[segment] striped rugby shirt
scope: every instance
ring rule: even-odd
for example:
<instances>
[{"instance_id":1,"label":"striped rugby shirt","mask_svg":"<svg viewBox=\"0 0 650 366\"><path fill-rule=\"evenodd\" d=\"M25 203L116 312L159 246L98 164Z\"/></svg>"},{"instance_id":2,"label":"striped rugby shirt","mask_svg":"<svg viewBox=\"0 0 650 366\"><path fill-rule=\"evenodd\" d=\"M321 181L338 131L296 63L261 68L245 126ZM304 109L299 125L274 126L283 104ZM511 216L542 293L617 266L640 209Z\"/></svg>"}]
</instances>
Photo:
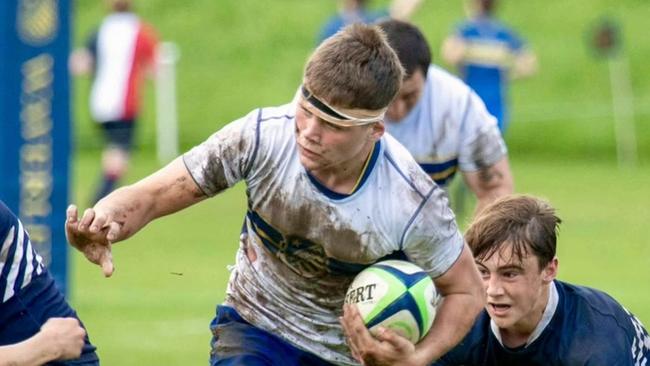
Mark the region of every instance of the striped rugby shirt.
<instances>
[{"instance_id":1,"label":"striped rugby shirt","mask_svg":"<svg viewBox=\"0 0 650 366\"><path fill-rule=\"evenodd\" d=\"M24 288L31 282L32 278L43 273L45 269L40 256L34 251L28 235L19 219L14 215L2 201L0 201L0 304L4 303L13 297L15 293Z\"/></svg>"}]
</instances>

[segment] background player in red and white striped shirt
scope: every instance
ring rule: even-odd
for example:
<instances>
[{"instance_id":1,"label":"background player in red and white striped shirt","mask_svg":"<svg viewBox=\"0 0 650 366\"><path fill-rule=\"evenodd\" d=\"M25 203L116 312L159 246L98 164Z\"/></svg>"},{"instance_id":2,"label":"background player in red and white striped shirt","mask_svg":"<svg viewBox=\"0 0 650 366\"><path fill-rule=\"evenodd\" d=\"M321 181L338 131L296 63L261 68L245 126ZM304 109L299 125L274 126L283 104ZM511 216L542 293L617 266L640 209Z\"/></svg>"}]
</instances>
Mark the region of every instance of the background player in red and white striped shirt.
<instances>
[{"instance_id":1,"label":"background player in red and white striped shirt","mask_svg":"<svg viewBox=\"0 0 650 366\"><path fill-rule=\"evenodd\" d=\"M93 119L99 123L103 131L106 143L102 158L102 177L94 198L95 202L112 191L127 169L130 151L132 146L135 123L140 110L140 99L142 79L146 73L152 71L157 43L157 38L152 27L141 20L132 10L132 0L110 0L111 13L105 17L97 30L89 38L84 48L74 52L71 61L71 69L73 73L78 74L94 71L94 79L90 96L90 109Z\"/></svg>"}]
</instances>

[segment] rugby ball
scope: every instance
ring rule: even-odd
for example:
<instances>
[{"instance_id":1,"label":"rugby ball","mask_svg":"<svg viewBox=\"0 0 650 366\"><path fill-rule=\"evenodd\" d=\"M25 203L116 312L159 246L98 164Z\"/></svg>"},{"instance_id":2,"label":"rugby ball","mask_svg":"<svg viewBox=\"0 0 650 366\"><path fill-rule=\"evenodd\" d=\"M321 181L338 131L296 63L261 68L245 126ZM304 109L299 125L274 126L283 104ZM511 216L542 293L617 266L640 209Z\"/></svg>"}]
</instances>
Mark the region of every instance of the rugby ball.
<instances>
[{"instance_id":1,"label":"rugby ball","mask_svg":"<svg viewBox=\"0 0 650 366\"><path fill-rule=\"evenodd\" d=\"M383 327L391 329L415 344L425 336L431 327L436 313L436 304L437 293L431 277L418 266L407 261L397 260L385 260L370 266L358 274L351 284L346 294L345 303L350 304L355 304L371 333L375 334L379 327Z\"/></svg>"}]
</instances>

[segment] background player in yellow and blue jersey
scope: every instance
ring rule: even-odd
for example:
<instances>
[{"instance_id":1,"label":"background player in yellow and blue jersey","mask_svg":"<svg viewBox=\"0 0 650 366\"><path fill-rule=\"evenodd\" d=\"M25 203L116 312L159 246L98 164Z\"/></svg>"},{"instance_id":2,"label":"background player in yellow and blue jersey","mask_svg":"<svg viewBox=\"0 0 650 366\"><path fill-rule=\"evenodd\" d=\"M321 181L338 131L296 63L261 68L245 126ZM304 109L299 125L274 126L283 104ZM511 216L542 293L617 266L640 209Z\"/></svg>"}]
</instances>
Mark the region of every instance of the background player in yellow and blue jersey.
<instances>
[{"instance_id":1,"label":"background player in yellow and blue jersey","mask_svg":"<svg viewBox=\"0 0 650 366\"><path fill-rule=\"evenodd\" d=\"M447 38L443 44L442 55L446 62L458 67L462 79L482 98L491 114L497 118L500 131L505 132L508 126L508 117L507 92L510 79L532 75L537 69L537 60L535 55L520 36L511 28L500 21L494 16L497 0L471 0L470 18L458 25L453 34Z\"/></svg>"},{"instance_id":2,"label":"background player in yellow and blue jersey","mask_svg":"<svg viewBox=\"0 0 650 366\"><path fill-rule=\"evenodd\" d=\"M557 235L561 221L550 204L533 196L508 196L495 202L478 215L468 230L465 237L473 253L482 276L487 300L486 309L481 313L471 331L457 347L439 360L435 366L514 366L518 365L541 366L574 366L605 365L636 366L647 365L650 360L650 336L639 320L610 296L602 291L557 280L558 260L556 255Z\"/></svg>"}]
</instances>

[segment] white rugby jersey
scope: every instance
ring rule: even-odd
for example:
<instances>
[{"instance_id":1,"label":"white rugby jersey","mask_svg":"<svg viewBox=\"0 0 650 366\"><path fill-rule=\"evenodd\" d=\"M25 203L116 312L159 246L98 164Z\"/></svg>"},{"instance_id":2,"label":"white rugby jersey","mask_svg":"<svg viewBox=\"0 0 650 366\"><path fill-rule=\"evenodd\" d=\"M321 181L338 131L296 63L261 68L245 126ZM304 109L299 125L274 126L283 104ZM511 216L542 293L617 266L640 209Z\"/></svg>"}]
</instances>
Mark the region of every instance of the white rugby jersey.
<instances>
[{"instance_id":1,"label":"white rugby jersey","mask_svg":"<svg viewBox=\"0 0 650 366\"><path fill-rule=\"evenodd\" d=\"M342 306L346 290L356 274L369 265L390 254L401 253L436 277L446 272L459 257L464 243L443 191L422 170L404 147L387 134L377 142L357 188L347 196L330 191L315 180L301 165L295 139L295 102L279 107L260 109L230 124L184 155L184 161L190 173L207 195L212 196L244 179L247 185L248 207L246 226L249 235L247 246L256 250L257 258L253 263L242 249L238 251L236 264L229 281L226 303L234 308L249 322L333 363L347 365L357 364L350 355L337 318L342 315Z\"/></svg>"},{"instance_id":2,"label":"white rugby jersey","mask_svg":"<svg viewBox=\"0 0 650 366\"><path fill-rule=\"evenodd\" d=\"M33 277L41 274L44 270L42 259L34 250L31 243L28 235L24 229L22 224L18 219L6 206L1 200L0 203L0 304L7 302L10 299L21 289L27 286L31 281Z\"/></svg>"},{"instance_id":3,"label":"white rugby jersey","mask_svg":"<svg viewBox=\"0 0 650 366\"><path fill-rule=\"evenodd\" d=\"M431 65L428 70L425 85L420 99L403 120L396 122L387 120L386 127L388 132L406 147L425 171L441 186L447 185L451 180L458 169L462 171L474 171L494 164L507 154L506 146L499 131L496 120L487 110L482 100L462 81L439 67Z\"/></svg>"}]
</instances>

